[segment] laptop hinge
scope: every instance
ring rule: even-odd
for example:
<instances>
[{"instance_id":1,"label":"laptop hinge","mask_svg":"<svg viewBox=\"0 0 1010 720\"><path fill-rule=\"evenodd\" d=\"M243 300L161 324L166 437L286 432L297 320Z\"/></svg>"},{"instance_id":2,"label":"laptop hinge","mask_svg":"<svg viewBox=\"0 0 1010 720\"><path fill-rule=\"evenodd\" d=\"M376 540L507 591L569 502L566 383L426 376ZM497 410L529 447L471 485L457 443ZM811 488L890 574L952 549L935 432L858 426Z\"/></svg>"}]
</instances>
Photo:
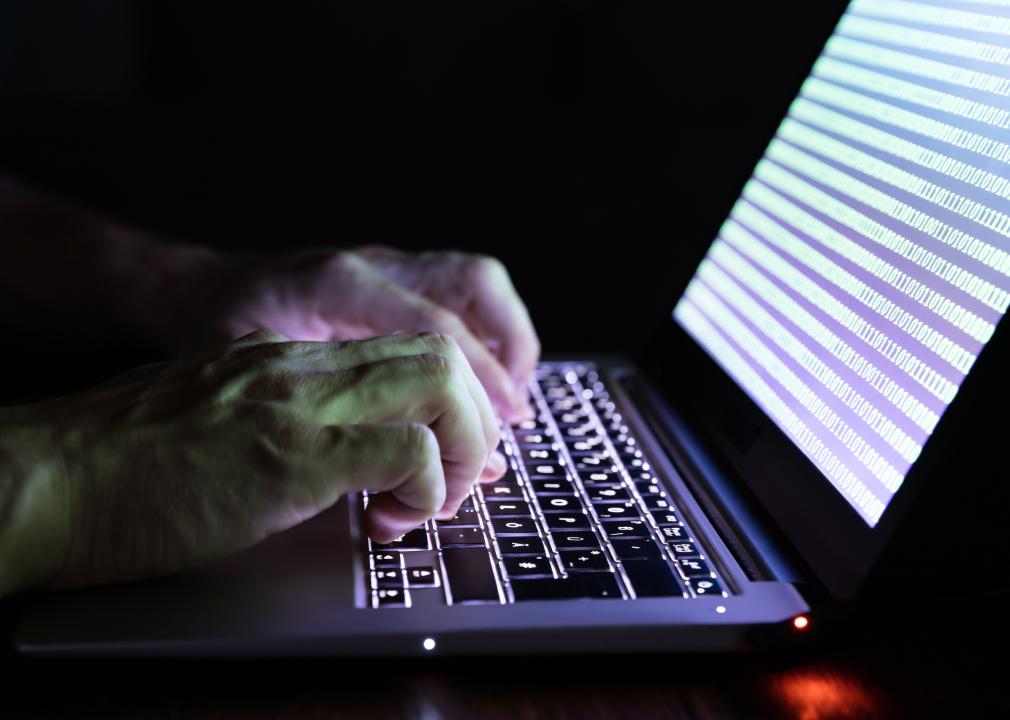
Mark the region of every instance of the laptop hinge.
<instances>
[{"instance_id":1,"label":"laptop hinge","mask_svg":"<svg viewBox=\"0 0 1010 720\"><path fill-rule=\"evenodd\" d=\"M753 580L800 582L811 580L813 574L791 548L747 491L722 468L701 440L678 413L663 402L661 393L651 387L646 379L635 372L616 377L622 388L633 400L713 525L746 574Z\"/></svg>"}]
</instances>

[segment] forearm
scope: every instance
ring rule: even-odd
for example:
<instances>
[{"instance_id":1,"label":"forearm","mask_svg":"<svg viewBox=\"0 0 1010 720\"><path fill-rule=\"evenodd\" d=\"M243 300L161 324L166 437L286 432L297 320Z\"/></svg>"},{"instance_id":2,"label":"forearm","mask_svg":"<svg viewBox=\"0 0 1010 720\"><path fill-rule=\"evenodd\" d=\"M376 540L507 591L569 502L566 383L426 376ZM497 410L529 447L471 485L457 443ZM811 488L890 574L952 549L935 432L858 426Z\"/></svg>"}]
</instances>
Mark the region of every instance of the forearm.
<instances>
[{"instance_id":1,"label":"forearm","mask_svg":"<svg viewBox=\"0 0 1010 720\"><path fill-rule=\"evenodd\" d=\"M44 584L56 576L65 560L72 531L71 501L61 458L50 429L14 416L12 410L4 410L0 418L0 598L27 589Z\"/></svg>"},{"instance_id":2,"label":"forearm","mask_svg":"<svg viewBox=\"0 0 1010 720\"><path fill-rule=\"evenodd\" d=\"M60 328L60 334L107 338L129 333L154 342L166 342L162 332L181 296L187 294L186 279L195 275L192 268L212 262L215 254L203 248L166 243L69 206L41 197L0 177L0 290L9 300L0 305L0 321L8 327L43 335L48 328Z\"/></svg>"}]
</instances>

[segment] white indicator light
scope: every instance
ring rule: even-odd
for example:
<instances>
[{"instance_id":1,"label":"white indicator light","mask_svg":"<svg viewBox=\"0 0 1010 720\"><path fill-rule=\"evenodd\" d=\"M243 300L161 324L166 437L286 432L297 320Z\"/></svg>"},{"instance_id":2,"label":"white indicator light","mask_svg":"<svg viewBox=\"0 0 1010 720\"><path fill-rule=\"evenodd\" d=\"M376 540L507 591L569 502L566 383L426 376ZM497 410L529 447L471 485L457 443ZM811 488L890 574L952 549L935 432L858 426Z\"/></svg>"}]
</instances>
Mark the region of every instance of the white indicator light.
<instances>
[{"instance_id":1,"label":"white indicator light","mask_svg":"<svg viewBox=\"0 0 1010 720\"><path fill-rule=\"evenodd\" d=\"M727 610L725 606L720 605L715 608L717 613L722 614L726 613Z\"/></svg>"},{"instance_id":2,"label":"white indicator light","mask_svg":"<svg viewBox=\"0 0 1010 720\"><path fill-rule=\"evenodd\" d=\"M423 640L422 645L423 649L427 651L431 651L435 649L436 645L436 641L433 638L429 637Z\"/></svg>"}]
</instances>

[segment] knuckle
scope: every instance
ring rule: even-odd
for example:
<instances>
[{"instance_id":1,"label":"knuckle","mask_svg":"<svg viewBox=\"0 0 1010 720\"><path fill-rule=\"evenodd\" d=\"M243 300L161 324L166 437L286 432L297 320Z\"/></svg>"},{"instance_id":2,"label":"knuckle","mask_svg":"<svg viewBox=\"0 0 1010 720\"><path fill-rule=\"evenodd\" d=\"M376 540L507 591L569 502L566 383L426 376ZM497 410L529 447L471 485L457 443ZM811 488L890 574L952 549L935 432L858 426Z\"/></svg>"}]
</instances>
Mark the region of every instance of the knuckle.
<instances>
[{"instance_id":1,"label":"knuckle","mask_svg":"<svg viewBox=\"0 0 1010 720\"><path fill-rule=\"evenodd\" d=\"M457 365L451 357L438 353L426 353L414 356L413 362L422 377L441 386L446 386L455 381L457 374Z\"/></svg>"},{"instance_id":2,"label":"knuckle","mask_svg":"<svg viewBox=\"0 0 1010 720\"><path fill-rule=\"evenodd\" d=\"M422 333L418 336L433 352L453 356L459 351L459 346L455 339L448 333L440 331L427 331Z\"/></svg>"},{"instance_id":3,"label":"knuckle","mask_svg":"<svg viewBox=\"0 0 1010 720\"><path fill-rule=\"evenodd\" d=\"M498 259L492 256L484 255L475 255L469 257L464 265L464 272L468 279L474 282L483 282L493 278L507 277L508 274L504 264Z\"/></svg>"},{"instance_id":4,"label":"knuckle","mask_svg":"<svg viewBox=\"0 0 1010 720\"><path fill-rule=\"evenodd\" d=\"M422 463L428 463L433 457L437 457L439 452L437 439L433 430L423 423L405 423L403 427L405 449L409 457L415 458Z\"/></svg>"}]
</instances>

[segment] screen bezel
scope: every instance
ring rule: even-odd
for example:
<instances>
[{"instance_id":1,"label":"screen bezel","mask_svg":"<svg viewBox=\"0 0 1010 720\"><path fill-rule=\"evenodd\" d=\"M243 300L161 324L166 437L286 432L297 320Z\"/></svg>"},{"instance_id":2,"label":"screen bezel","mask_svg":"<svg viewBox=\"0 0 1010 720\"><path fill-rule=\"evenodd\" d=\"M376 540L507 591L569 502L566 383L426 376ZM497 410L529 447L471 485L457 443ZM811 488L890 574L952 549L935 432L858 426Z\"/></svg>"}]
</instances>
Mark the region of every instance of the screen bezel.
<instances>
[{"instance_id":1,"label":"screen bezel","mask_svg":"<svg viewBox=\"0 0 1010 720\"><path fill-rule=\"evenodd\" d=\"M955 452L970 431L973 417L991 417L1005 397L1006 386L997 370L1010 362L1010 332L1001 321L915 462L875 527L870 526L796 445L672 316L673 307L687 286L685 281L668 308L665 320L667 327L652 335L657 339L644 360L650 375L670 404L681 409L730 471L744 485L831 594L840 599L853 596L927 479L947 467L956 468ZM749 426L744 443L727 425L727 419ZM783 477L790 478L789 493L783 492Z\"/></svg>"}]
</instances>

